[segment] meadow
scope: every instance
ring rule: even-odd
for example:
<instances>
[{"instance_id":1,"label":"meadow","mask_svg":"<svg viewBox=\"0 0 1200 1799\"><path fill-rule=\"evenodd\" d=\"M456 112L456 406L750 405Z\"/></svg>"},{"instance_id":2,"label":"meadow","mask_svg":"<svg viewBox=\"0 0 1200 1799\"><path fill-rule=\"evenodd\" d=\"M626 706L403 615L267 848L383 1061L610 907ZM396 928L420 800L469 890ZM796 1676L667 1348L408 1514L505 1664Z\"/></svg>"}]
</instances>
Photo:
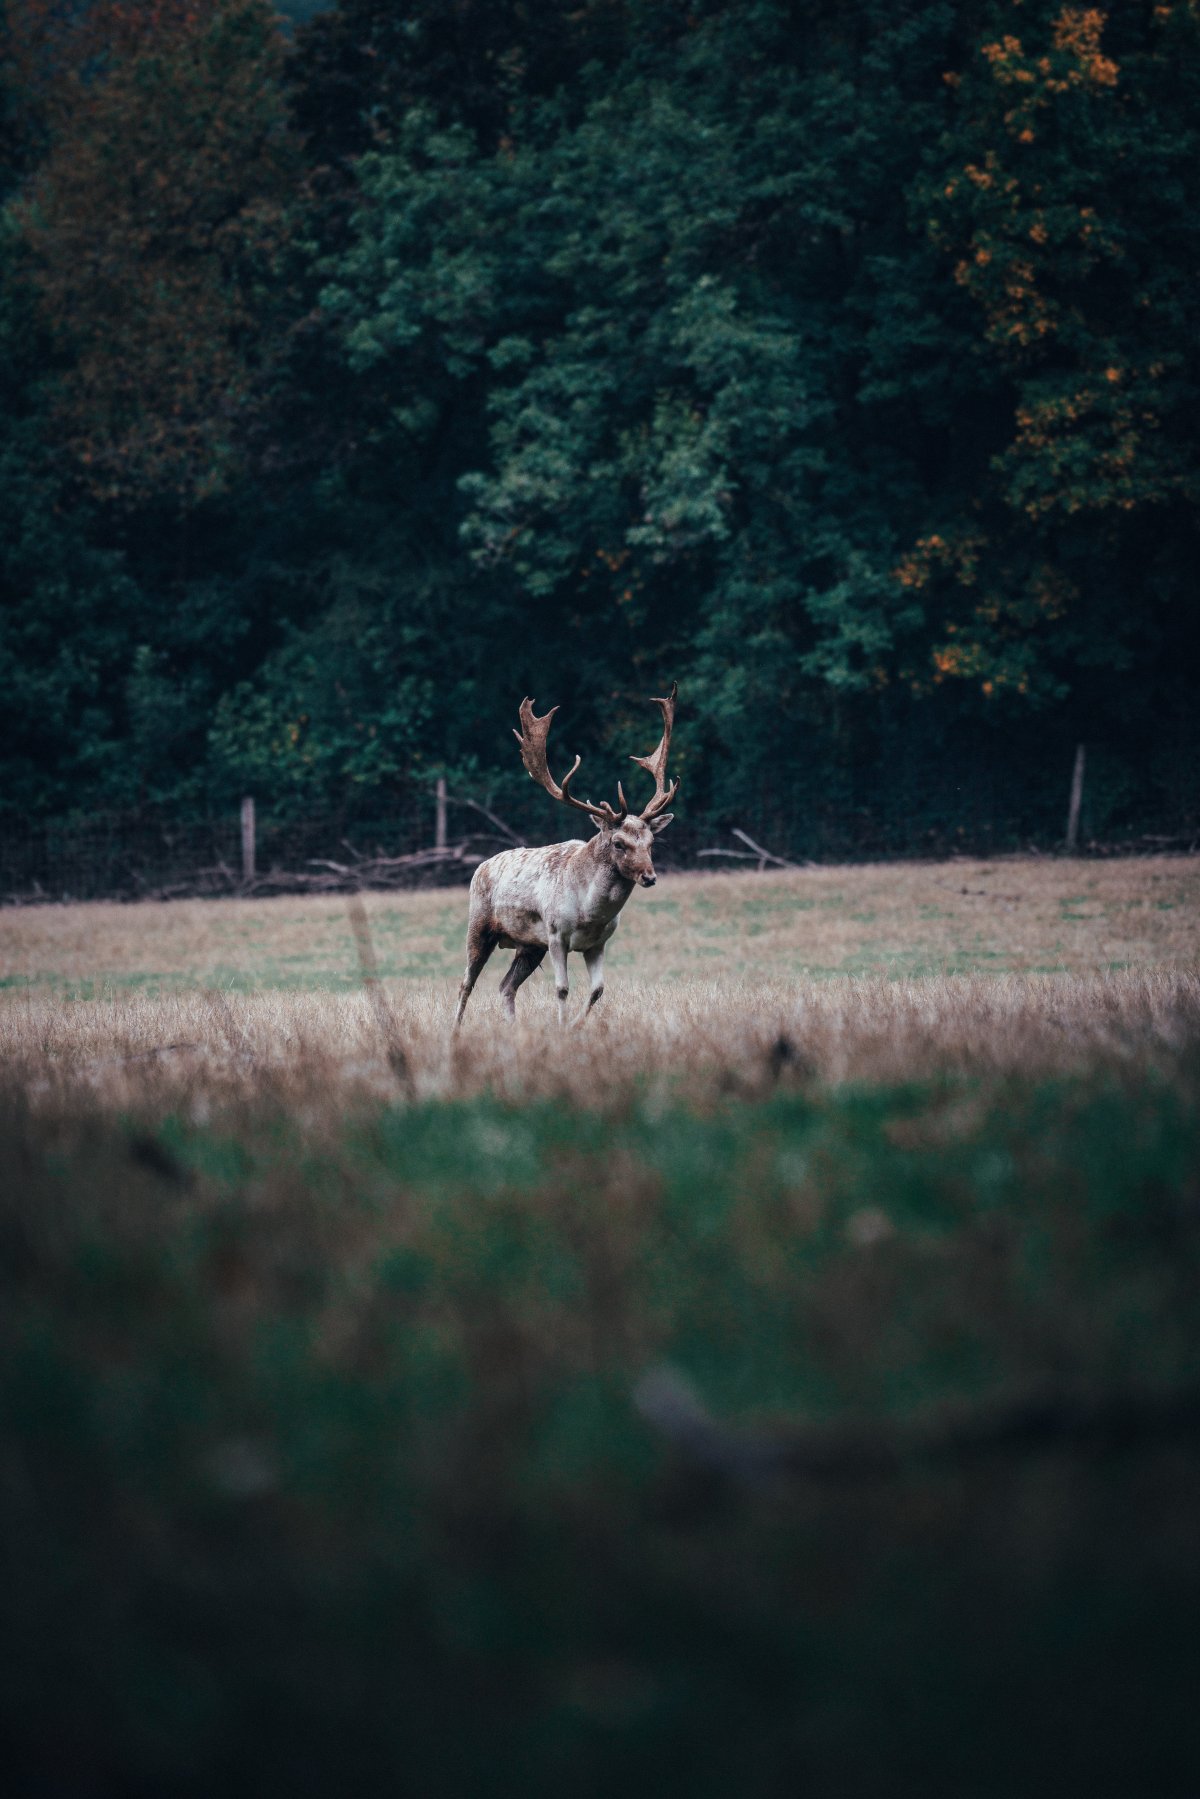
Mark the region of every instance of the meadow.
<instances>
[{"instance_id":1,"label":"meadow","mask_svg":"<svg viewBox=\"0 0 1200 1799\"><path fill-rule=\"evenodd\" d=\"M455 1041L448 1034L466 909L462 891L336 898L40 908L0 913L0 1533L6 1621L0 1633L0 1703L20 1780L53 1793L335 1791L756 1794L1195 1792L1195 1611L1200 1578L1200 863L1187 859L1092 862L1028 859L671 878L631 900L609 960L608 993L583 1030L558 1031L545 977L522 989L516 1029L504 1026L493 959Z\"/></svg>"},{"instance_id":2,"label":"meadow","mask_svg":"<svg viewBox=\"0 0 1200 1799\"><path fill-rule=\"evenodd\" d=\"M1184 858L1081 863L1039 858L991 863L886 865L758 875L676 876L631 900L609 955L607 996L582 1032L561 1038L545 972L521 989L517 1031L506 1028L495 989L509 958L499 951L480 980L456 1045L446 1032L463 963L465 895L460 889L362 898L371 981L345 897L37 907L0 913L0 1056L33 1095L78 1089L131 1107L199 1093L339 1087L395 1093L388 1049L402 1039L415 1093L426 1098L501 1092L513 1100L552 1092L592 1106L634 1089L756 1084L764 1057L782 1054L825 1082L992 1070L1077 1072L1100 1061L1151 1064L1188 1029L1200 952L1200 865ZM575 957L573 1011L581 1012L587 984Z\"/></svg>"}]
</instances>

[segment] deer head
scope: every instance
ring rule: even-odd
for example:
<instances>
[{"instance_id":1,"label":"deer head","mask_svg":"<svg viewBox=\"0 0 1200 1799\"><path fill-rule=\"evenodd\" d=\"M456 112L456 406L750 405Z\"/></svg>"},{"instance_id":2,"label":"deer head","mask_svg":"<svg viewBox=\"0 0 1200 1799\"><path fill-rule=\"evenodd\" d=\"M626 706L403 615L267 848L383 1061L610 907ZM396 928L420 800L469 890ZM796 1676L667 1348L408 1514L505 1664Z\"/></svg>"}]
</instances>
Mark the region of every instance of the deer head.
<instances>
[{"instance_id":1,"label":"deer head","mask_svg":"<svg viewBox=\"0 0 1200 1799\"><path fill-rule=\"evenodd\" d=\"M546 754L547 737L556 706L540 718L536 716L529 697L520 706L521 731L513 731L520 745L523 763L531 777L558 801L588 814L600 831L603 850L623 879L651 887L656 881L651 858L653 840L673 819L665 809L677 792L678 780L666 785L666 771L678 684L673 682L669 696L654 698L663 713L664 729L660 743L650 756L630 758L655 778L655 793L639 815L631 813L620 782L617 786L618 807L574 798L569 787L582 762L578 754L560 786L549 773Z\"/></svg>"}]
</instances>

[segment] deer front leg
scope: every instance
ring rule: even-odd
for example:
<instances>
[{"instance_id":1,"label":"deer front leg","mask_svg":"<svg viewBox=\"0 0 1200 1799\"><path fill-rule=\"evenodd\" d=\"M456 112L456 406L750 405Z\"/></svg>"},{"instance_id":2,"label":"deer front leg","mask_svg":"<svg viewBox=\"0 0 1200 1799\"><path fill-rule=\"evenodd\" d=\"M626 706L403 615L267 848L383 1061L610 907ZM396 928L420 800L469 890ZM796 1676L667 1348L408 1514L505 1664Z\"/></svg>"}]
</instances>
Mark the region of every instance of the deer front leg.
<instances>
[{"instance_id":1,"label":"deer front leg","mask_svg":"<svg viewBox=\"0 0 1200 1799\"><path fill-rule=\"evenodd\" d=\"M560 1026L565 1026L568 991L567 951L562 939L551 936L548 945L548 952L555 981Z\"/></svg>"},{"instance_id":2,"label":"deer front leg","mask_svg":"<svg viewBox=\"0 0 1200 1799\"><path fill-rule=\"evenodd\" d=\"M604 993L604 958L605 944L601 945L595 949L583 952L590 983L590 992L587 1004L576 1023L581 1026Z\"/></svg>"}]
</instances>

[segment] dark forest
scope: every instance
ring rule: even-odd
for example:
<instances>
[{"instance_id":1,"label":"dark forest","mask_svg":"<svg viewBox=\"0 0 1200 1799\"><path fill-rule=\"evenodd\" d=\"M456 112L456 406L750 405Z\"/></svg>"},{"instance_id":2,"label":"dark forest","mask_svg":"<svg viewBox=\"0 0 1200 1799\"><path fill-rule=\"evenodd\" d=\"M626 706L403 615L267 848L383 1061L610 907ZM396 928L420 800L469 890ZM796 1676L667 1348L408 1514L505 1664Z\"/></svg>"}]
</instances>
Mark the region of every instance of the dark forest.
<instances>
[{"instance_id":1,"label":"dark forest","mask_svg":"<svg viewBox=\"0 0 1200 1799\"><path fill-rule=\"evenodd\" d=\"M1096 838L1187 832L1196 824L1200 351L1200 9L1193 3L1079 7L1052 0L412 0L351 0L282 17L262 0L9 0L0 67L0 381L0 822L228 813L248 791L270 817L385 810L445 775L455 791L519 813L528 790L508 732L522 694L564 706L563 741L600 789L647 732L646 696L679 679L684 816L761 824L794 845L817 810L839 818L844 843L947 842L980 798L1030 841L1060 835L1075 744L1088 744L1087 831Z\"/></svg>"}]
</instances>

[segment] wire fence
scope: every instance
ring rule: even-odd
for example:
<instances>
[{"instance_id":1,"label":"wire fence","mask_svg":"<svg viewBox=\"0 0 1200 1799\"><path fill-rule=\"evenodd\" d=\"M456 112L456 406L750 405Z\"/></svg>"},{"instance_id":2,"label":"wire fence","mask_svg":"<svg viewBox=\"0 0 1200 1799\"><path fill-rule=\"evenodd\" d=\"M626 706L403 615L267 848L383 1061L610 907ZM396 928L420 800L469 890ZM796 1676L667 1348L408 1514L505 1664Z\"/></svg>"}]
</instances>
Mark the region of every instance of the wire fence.
<instances>
[{"instance_id":1,"label":"wire fence","mask_svg":"<svg viewBox=\"0 0 1200 1799\"><path fill-rule=\"evenodd\" d=\"M324 810L280 816L244 804L185 821L148 811L39 822L10 819L0 826L0 901L8 903L403 888L464 883L481 860L515 844L552 842L582 830L531 788L493 806L440 788L417 787L370 813ZM762 792L746 807L696 816L683 806L654 850L661 870L760 868L828 862L1071 849L1086 854L1189 851L1200 844L1200 803L1190 782L1149 810L1115 804L1102 753L1090 757L1086 782L1079 753L1049 780L1014 779L1011 768L899 757L856 778L854 770L825 768L802 791Z\"/></svg>"}]
</instances>

